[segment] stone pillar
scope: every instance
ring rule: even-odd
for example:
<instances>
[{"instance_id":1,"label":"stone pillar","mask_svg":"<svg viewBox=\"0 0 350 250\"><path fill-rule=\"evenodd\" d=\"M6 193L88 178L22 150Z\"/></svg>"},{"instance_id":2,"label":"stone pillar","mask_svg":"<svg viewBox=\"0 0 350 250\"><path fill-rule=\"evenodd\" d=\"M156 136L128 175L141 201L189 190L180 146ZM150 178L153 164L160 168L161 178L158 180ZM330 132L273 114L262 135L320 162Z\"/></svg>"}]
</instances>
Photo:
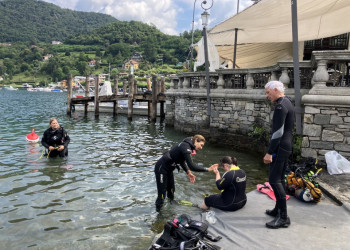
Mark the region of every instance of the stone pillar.
<instances>
[{"instance_id":1,"label":"stone pillar","mask_svg":"<svg viewBox=\"0 0 350 250\"><path fill-rule=\"evenodd\" d=\"M183 84L184 78L183 77L179 77L178 89L179 88L183 88Z\"/></svg>"},{"instance_id":2,"label":"stone pillar","mask_svg":"<svg viewBox=\"0 0 350 250\"><path fill-rule=\"evenodd\" d=\"M174 80L172 77L170 80L170 89L174 89Z\"/></svg>"},{"instance_id":3,"label":"stone pillar","mask_svg":"<svg viewBox=\"0 0 350 250\"><path fill-rule=\"evenodd\" d=\"M199 88L202 89L206 89L206 84L205 77L204 76L200 76L199 84Z\"/></svg>"},{"instance_id":4,"label":"stone pillar","mask_svg":"<svg viewBox=\"0 0 350 250\"><path fill-rule=\"evenodd\" d=\"M247 80L246 85L247 89L253 89L254 87L254 81L253 77L251 73L248 73L247 78Z\"/></svg>"},{"instance_id":5,"label":"stone pillar","mask_svg":"<svg viewBox=\"0 0 350 250\"><path fill-rule=\"evenodd\" d=\"M217 82L217 89L223 89L224 83L223 74L221 73L219 73L219 78Z\"/></svg>"},{"instance_id":6,"label":"stone pillar","mask_svg":"<svg viewBox=\"0 0 350 250\"><path fill-rule=\"evenodd\" d=\"M318 88L319 87L326 87L326 83L329 79L329 75L326 67L327 65L327 60L321 60L317 61L317 69L313 76L312 80L313 86L314 87Z\"/></svg>"},{"instance_id":7,"label":"stone pillar","mask_svg":"<svg viewBox=\"0 0 350 250\"><path fill-rule=\"evenodd\" d=\"M282 73L279 79L279 81L283 83L285 88L287 89L290 82L290 79L288 74L288 70L287 68L283 68L282 71Z\"/></svg>"},{"instance_id":8,"label":"stone pillar","mask_svg":"<svg viewBox=\"0 0 350 250\"><path fill-rule=\"evenodd\" d=\"M190 87L190 82L188 78L189 77L184 77L183 85L183 89L184 88L186 89Z\"/></svg>"}]
</instances>

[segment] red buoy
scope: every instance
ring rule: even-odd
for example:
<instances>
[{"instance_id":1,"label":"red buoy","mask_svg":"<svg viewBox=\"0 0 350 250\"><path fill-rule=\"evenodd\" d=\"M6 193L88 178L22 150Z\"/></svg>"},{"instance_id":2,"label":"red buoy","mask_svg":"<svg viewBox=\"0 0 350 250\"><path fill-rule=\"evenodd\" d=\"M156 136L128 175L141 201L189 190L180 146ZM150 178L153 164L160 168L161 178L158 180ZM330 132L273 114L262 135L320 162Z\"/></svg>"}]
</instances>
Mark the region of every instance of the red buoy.
<instances>
[{"instance_id":1,"label":"red buoy","mask_svg":"<svg viewBox=\"0 0 350 250\"><path fill-rule=\"evenodd\" d=\"M33 128L31 133L26 135L26 140L30 143L35 143L39 141L39 137L35 132L34 128Z\"/></svg>"}]
</instances>

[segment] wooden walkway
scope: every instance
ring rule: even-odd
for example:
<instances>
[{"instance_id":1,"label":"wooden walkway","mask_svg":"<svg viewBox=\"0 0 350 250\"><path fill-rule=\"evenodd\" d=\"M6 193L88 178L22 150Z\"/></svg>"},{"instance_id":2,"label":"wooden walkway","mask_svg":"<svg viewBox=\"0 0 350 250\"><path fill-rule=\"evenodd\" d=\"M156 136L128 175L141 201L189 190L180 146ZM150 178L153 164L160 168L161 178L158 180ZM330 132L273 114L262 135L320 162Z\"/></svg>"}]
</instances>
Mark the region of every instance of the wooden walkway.
<instances>
[{"instance_id":1,"label":"wooden walkway","mask_svg":"<svg viewBox=\"0 0 350 250\"><path fill-rule=\"evenodd\" d=\"M137 93L137 81L135 80L133 75L129 75L128 80L123 82L123 93L128 93L126 94L119 93L118 82L117 78L114 79L114 94L110 96L99 96L99 80L98 75L95 79L95 91L94 96L89 96L90 83L85 86L85 97L72 97L72 77L71 73L68 77L67 108L67 114L70 115L75 104L83 104L85 115L87 113L89 103L94 102L95 116L99 116L99 104L103 102L108 102L113 103L113 116L117 115L118 105L118 101L123 100L128 100L128 110L127 115L129 120L132 120L133 112L133 102L148 102L148 116L151 121L156 121L157 113L157 104L160 103L160 117L163 118L165 117L164 107L166 99L164 94L165 90L165 84L163 76L159 82L156 76L152 76L152 84L149 77L147 80L147 91L141 94ZM86 82L89 83L87 76Z\"/></svg>"}]
</instances>

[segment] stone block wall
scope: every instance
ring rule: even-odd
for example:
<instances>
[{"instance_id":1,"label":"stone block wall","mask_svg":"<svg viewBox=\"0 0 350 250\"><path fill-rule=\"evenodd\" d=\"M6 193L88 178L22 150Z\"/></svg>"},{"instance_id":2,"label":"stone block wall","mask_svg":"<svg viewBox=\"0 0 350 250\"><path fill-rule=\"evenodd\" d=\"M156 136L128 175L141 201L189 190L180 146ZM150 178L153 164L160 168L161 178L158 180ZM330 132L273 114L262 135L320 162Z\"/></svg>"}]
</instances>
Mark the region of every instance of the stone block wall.
<instances>
[{"instance_id":1,"label":"stone block wall","mask_svg":"<svg viewBox=\"0 0 350 250\"><path fill-rule=\"evenodd\" d=\"M272 116L271 111L271 106L270 102L265 100L265 96L250 93L245 95L240 94L241 99L236 96L228 96L217 90L215 95L211 97L211 111L210 122L207 113L207 99L205 93L196 95L192 93L180 94L175 97L167 94L166 113L165 121L167 125L174 126L175 129L187 133L194 134L198 133L202 134L208 139L213 142L221 143L234 146L235 148L248 149L259 151L265 150L264 146L260 145L254 149L254 138L250 138L248 134L254 130L254 125L263 126L268 132L270 129L270 121Z\"/></svg>"},{"instance_id":2,"label":"stone block wall","mask_svg":"<svg viewBox=\"0 0 350 250\"><path fill-rule=\"evenodd\" d=\"M210 124L211 128L215 128L220 130L224 130L230 133L247 136L251 132L253 131L253 125L258 124L256 125L263 126L269 130L270 124L270 114L271 110L270 105L265 102L260 101L248 100L236 100L220 98L212 99L212 108L211 119Z\"/></svg>"},{"instance_id":3,"label":"stone block wall","mask_svg":"<svg viewBox=\"0 0 350 250\"><path fill-rule=\"evenodd\" d=\"M335 150L346 158L350 159L350 107L324 106L315 106L305 105L304 123L302 147L302 157L311 157L318 158L323 164L325 159L324 155L329 151Z\"/></svg>"}]
</instances>

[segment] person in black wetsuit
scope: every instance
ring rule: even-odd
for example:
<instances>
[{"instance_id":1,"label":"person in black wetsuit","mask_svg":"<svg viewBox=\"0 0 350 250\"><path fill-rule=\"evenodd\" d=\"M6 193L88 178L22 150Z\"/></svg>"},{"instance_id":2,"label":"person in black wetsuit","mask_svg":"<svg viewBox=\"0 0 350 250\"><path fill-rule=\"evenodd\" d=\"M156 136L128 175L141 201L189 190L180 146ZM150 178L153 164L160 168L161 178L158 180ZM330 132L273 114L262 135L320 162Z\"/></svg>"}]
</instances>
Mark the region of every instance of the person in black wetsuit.
<instances>
[{"instance_id":1,"label":"person in black wetsuit","mask_svg":"<svg viewBox=\"0 0 350 250\"><path fill-rule=\"evenodd\" d=\"M292 134L294 127L294 122L295 116L294 111L294 107L290 99L284 95L284 88L283 83L276 81L270 81L265 86L266 97L272 102L276 103L272 121L272 134L269 145L268 151L264 157L263 160L265 164L270 164L269 179L270 184L274 192L276 199L276 206L271 210L266 210L266 214L275 217L271 222L266 223L266 227L271 228L275 228L288 227L290 224L290 219L287 214L286 194L284 185L285 181L285 173L289 157L292 152L293 143Z\"/></svg>"},{"instance_id":2,"label":"person in black wetsuit","mask_svg":"<svg viewBox=\"0 0 350 250\"><path fill-rule=\"evenodd\" d=\"M191 138L186 138L180 143L175 145L160 158L157 162L154 170L157 184L158 196L156 202L156 210L159 211L163 205L166 195L170 200L174 200L175 184L173 172L175 168L180 169L178 165L180 165L187 175L191 183L194 183L196 176L190 171L201 172L213 171L217 164L213 165L209 168L200 167L193 163L191 157L192 155L196 154L196 151L202 149L205 143L205 138L201 135L196 135Z\"/></svg>"},{"instance_id":3,"label":"person in black wetsuit","mask_svg":"<svg viewBox=\"0 0 350 250\"><path fill-rule=\"evenodd\" d=\"M226 211L235 211L242 208L246 204L247 198L245 193L246 185L246 173L241 169L237 165L237 159L234 157L226 156L221 159L221 165L225 172L221 178L220 174L217 168L212 171L216 174L216 184L218 189L221 190L221 194L217 194L211 195L205 198L203 202L200 206L201 209L207 210L211 207L217 208Z\"/></svg>"},{"instance_id":4,"label":"person in black wetsuit","mask_svg":"<svg viewBox=\"0 0 350 250\"><path fill-rule=\"evenodd\" d=\"M57 156L64 157L68 156L68 145L70 141L70 138L64 128L60 126L56 118L51 118L50 121L50 128L47 129L44 133L41 142L44 147L48 150L48 153L47 153L49 157L55 157Z\"/></svg>"}]
</instances>

